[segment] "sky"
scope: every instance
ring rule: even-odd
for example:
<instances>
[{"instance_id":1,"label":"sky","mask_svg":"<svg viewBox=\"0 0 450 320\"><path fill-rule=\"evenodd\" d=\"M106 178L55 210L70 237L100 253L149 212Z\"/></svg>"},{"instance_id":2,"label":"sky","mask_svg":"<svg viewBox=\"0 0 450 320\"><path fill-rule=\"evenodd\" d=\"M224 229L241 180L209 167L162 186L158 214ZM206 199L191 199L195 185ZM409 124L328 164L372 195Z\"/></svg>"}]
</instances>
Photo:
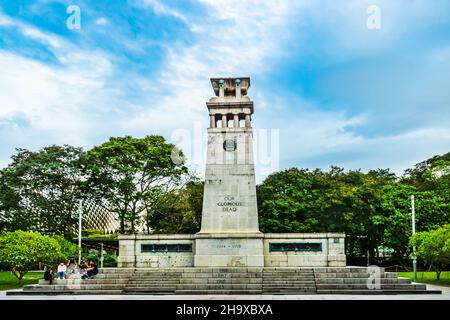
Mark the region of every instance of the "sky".
<instances>
[{"instance_id":1,"label":"sky","mask_svg":"<svg viewBox=\"0 0 450 320\"><path fill-rule=\"evenodd\" d=\"M450 1L444 0L341 0L244 1L240 0L130 0L126 1L0 0L0 168L8 165L15 148L39 149L44 146L68 144L88 149L105 141L111 136L159 134L182 148L192 169L203 175L206 143L206 129L209 119L205 102L214 94L209 81L211 77L251 77L251 86L248 93L255 105L253 120L257 176L259 182L271 172L291 167L328 169L332 165L363 171L387 167L398 174L431 156L450 152Z\"/></svg>"}]
</instances>

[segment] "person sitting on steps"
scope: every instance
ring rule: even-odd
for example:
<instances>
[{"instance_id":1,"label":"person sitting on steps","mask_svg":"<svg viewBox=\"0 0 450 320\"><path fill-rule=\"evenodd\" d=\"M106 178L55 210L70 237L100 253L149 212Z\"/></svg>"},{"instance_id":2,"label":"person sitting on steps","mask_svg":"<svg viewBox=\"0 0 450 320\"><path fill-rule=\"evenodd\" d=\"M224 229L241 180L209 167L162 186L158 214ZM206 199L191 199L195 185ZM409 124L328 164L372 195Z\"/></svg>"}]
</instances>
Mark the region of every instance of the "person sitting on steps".
<instances>
[{"instance_id":1,"label":"person sitting on steps","mask_svg":"<svg viewBox=\"0 0 450 320\"><path fill-rule=\"evenodd\" d=\"M82 256L81 259L79 266L79 268L83 270L83 271L87 269L88 267L87 260L86 262L86 257L84 256Z\"/></svg>"},{"instance_id":2,"label":"person sitting on steps","mask_svg":"<svg viewBox=\"0 0 450 320\"><path fill-rule=\"evenodd\" d=\"M61 262L57 269L57 279L61 279L61 280L66 278L66 276L67 266L62 262Z\"/></svg>"},{"instance_id":3,"label":"person sitting on steps","mask_svg":"<svg viewBox=\"0 0 450 320\"><path fill-rule=\"evenodd\" d=\"M82 277L82 279L87 279L91 278L98 273L98 269L94 261L91 259L89 262L86 274L85 273Z\"/></svg>"},{"instance_id":4,"label":"person sitting on steps","mask_svg":"<svg viewBox=\"0 0 450 320\"><path fill-rule=\"evenodd\" d=\"M53 277L52 266L48 266L44 274L44 280L50 281L49 282L49 284L52 285L53 279Z\"/></svg>"},{"instance_id":5,"label":"person sitting on steps","mask_svg":"<svg viewBox=\"0 0 450 320\"><path fill-rule=\"evenodd\" d=\"M77 268L77 264L75 259L74 257L70 257L69 261L67 263L67 274L71 274L76 273Z\"/></svg>"}]
</instances>

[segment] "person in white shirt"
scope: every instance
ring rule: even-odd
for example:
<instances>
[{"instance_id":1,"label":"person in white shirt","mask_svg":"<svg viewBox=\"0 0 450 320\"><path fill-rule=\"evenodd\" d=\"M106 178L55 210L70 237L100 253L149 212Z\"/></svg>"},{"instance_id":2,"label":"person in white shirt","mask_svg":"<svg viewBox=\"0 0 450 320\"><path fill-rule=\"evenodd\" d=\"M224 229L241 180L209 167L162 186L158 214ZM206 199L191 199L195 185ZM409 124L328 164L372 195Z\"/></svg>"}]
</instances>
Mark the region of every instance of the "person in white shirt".
<instances>
[{"instance_id":1,"label":"person in white shirt","mask_svg":"<svg viewBox=\"0 0 450 320\"><path fill-rule=\"evenodd\" d=\"M61 262L57 269L57 279L65 279L66 275L67 267L63 262Z\"/></svg>"}]
</instances>

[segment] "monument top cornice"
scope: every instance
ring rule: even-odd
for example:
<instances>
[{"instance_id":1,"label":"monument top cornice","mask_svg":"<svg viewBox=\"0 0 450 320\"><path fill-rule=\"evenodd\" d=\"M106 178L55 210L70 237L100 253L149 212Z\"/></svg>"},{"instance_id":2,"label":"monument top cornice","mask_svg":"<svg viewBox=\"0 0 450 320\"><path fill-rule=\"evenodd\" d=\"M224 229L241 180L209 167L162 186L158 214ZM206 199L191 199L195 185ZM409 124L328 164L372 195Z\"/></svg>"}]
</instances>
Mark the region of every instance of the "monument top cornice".
<instances>
[{"instance_id":1,"label":"monument top cornice","mask_svg":"<svg viewBox=\"0 0 450 320\"><path fill-rule=\"evenodd\" d=\"M210 80L216 96L219 97L220 95L221 88L223 88L224 96L236 96L236 86L240 87L240 93L243 95L247 95L248 88L250 87L250 77L225 77L217 78L211 78Z\"/></svg>"}]
</instances>

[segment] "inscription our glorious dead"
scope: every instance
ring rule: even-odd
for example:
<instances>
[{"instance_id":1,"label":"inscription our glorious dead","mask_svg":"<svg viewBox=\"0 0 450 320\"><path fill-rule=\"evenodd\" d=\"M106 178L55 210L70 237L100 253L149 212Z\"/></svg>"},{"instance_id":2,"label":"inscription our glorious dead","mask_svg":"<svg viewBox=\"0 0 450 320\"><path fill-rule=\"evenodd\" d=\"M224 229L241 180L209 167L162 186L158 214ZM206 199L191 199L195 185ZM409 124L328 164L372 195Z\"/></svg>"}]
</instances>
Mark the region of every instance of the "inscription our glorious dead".
<instances>
[{"instance_id":1,"label":"inscription our glorious dead","mask_svg":"<svg viewBox=\"0 0 450 320\"><path fill-rule=\"evenodd\" d=\"M216 204L223 209L222 210L222 211L227 212L236 212L238 207L243 205L242 202L236 200L234 196L233 196L228 195L223 197L223 201L220 201Z\"/></svg>"}]
</instances>

